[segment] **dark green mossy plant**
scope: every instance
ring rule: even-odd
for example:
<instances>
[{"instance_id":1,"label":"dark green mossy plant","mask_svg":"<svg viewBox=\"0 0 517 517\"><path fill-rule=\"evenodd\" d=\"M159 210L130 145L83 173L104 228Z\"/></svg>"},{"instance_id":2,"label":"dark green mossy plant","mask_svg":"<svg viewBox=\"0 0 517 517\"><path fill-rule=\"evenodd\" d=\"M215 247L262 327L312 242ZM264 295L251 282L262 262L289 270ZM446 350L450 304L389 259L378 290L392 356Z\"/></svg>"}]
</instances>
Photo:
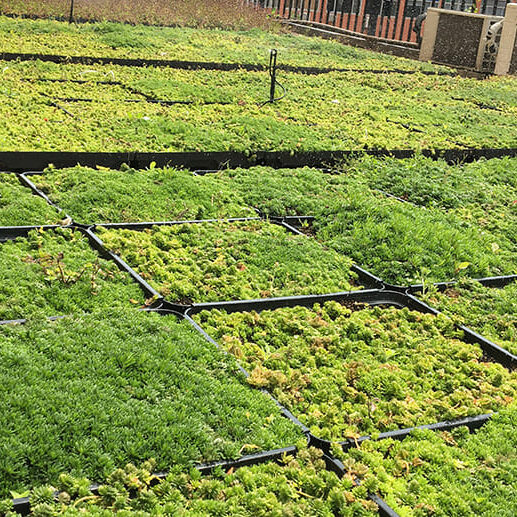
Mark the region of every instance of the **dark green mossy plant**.
<instances>
[{"instance_id":1,"label":"dark green mossy plant","mask_svg":"<svg viewBox=\"0 0 517 517\"><path fill-rule=\"evenodd\" d=\"M482 159L473 163L450 166L445 161L418 156L410 159L400 160L389 158L362 157L352 161L341 168L343 174L374 189L379 189L418 205L429 207L452 209L474 205L484 206L494 204L506 206L517 200L517 158L508 158L487 160Z\"/></svg>"},{"instance_id":2,"label":"dark green mossy plant","mask_svg":"<svg viewBox=\"0 0 517 517\"><path fill-rule=\"evenodd\" d=\"M464 280L463 282L442 292L438 292L435 288L429 287L420 297L429 304L450 316L453 320L474 330L508 350L517 356L517 282L512 283L503 288L486 288L477 282Z\"/></svg>"},{"instance_id":3,"label":"dark green mossy plant","mask_svg":"<svg viewBox=\"0 0 517 517\"><path fill-rule=\"evenodd\" d=\"M33 195L29 189L21 185L17 177L13 174L0 174L0 226L23 226L53 224L57 223L64 217L59 215L57 210L51 207L43 198Z\"/></svg>"},{"instance_id":4,"label":"dark green mossy plant","mask_svg":"<svg viewBox=\"0 0 517 517\"><path fill-rule=\"evenodd\" d=\"M343 172L349 180L362 183L370 188L379 189L421 206L446 209L452 215L466 222L479 232L487 232L495 236L494 248L506 247L514 252L517 248L517 162L516 158L508 158L487 160L483 159L473 163L450 166L440 160L436 161L429 158L418 157L406 160L382 159L363 157L343 167Z\"/></svg>"},{"instance_id":5,"label":"dark green mossy plant","mask_svg":"<svg viewBox=\"0 0 517 517\"><path fill-rule=\"evenodd\" d=\"M163 295L170 301L191 302L216 301L347 291L355 288L355 274L350 271L351 260L303 236L292 235L283 227L263 221L246 221L248 222L184 224L167 227L156 227L143 231L99 229L99 235L108 247L131 265Z\"/></svg>"},{"instance_id":6,"label":"dark green mossy plant","mask_svg":"<svg viewBox=\"0 0 517 517\"><path fill-rule=\"evenodd\" d=\"M253 167L248 169L236 169L223 171L217 175L220 180L228 182L229 186L240 194L248 204L260 210L265 214L271 216L310 215L323 215L332 203L336 203L340 196L352 185L358 184L355 179L339 175L326 174L320 170L307 167L296 169L275 169L268 167Z\"/></svg>"},{"instance_id":7,"label":"dark green mossy plant","mask_svg":"<svg viewBox=\"0 0 517 517\"><path fill-rule=\"evenodd\" d=\"M502 411L475 433L470 434L465 426L449 432L416 431L403 441L392 440L368 441L362 443L360 448L350 450L348 459L344 460L346 465L357 463L368 466L370 475L378 480L381 493L388 504L398 512L401 517L513 517L517 512L517 407Z\"/></svg>"},{"instance_id":8,"label":"dark green mossy plant","mask_svg":"<svg viewBox=\"0 0 517 517\"><path fill-rule=\"evenodd\" d=\"M342 253L350 257L388 282L400 284L420 283L424 281L446 281L464 276L477 277L514 273L517 269L513 246L499 235L479 231L479 228L454 214L447 214L442 209L416 207L396 200L387 198L381 194L375 195L356 189L346 193L323 214L319 217L316 226L318 239Z\"/></svg>"},{"instance_id":9,"label":"dark green mossy plant","mask_svg":"<svg viewBox=\"0 0 517 517\"><path fill-rule=\"evenodd\" d=\"M228 314L220 310L203 311L195 317L205 331L236 357L250 373L248 381L253 385L267 388L319 437L336 440L494 411L511 403L517 394L517 376L498 364L485 359L479 346L465 343L449 318L394 308L368 308L353 310L335 302L328 302L323 306L287 308L270 311Z\"/></svg>"},{"instance_id":10,"label":"dark green mossy plant","mask_svg":"<svg viewBox=\"0 0 517 517\"><path fill-rule=\"evenodd\" d=\"M90 247L87 239L80 232L67 229L58 229L54 231L32 230L27 238L20 238L0 244L0 280L2 287L0 294L0 320L7 320L40 316L51 316L80 313L108 307L141 307L145 302L142 291L129 275L119 270L115 263L101 258Z\"/></svg>"},{"instance_id":11,"label":"dark green mossy plant","mask_svg":"<svg viewBox=\"0 0 517 517\"><path fill-rule=\"evenodd\" d=\"M176 318L133 310L119 310L65 318L54 322L42 321L20 326L0 326L0 383L2 390L0 401L0 493L6 497L11 489L19 493L30 487L44 483L56 483L62 471L99 480L116 468L129 462L140 462L151 457L156 458L158 471L176 464L191 465L198 462L235 458L243 454L290 445L299 440L300 434L289 420L281 416L275 403L263 394L247 387L232 358L210 345L186 323L178 323Z\"/></svg>"},{"instance_id":12,"label":"dark green mossy plant","mask_svg":"<svg viewBox=\"0 0 517 517\"><path fill-rule=\"evenodd\" d=\"M76 220L83 223L160 221L167 221L256 216L256 212L246 206L232 190L230 186L215 182L208 176L194 176L191 172L169 169L136 170L126 167L119 171L106 169L97 170L81 167L58 170L49 170L46 174L33 178L36 184Z\"/></svg>"}]
</instances>

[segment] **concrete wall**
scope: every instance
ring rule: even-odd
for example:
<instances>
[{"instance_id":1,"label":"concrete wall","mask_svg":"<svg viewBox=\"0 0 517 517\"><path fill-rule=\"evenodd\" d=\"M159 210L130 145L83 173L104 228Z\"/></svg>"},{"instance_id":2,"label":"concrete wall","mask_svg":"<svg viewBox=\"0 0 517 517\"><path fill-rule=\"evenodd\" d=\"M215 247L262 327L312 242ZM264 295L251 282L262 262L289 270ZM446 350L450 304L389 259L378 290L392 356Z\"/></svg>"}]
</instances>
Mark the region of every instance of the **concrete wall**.
<instances>
[{"instance_id":1,"label":"concrete wall","mask_svg":"<svg viewBox=\"0 0 517 517\"><path fill-rule=\"evenodd\" d=\"M499 48L495 69L495 73L499 75L513 74L517 74L517 3L512 3L507 5L506 14L504 19Z\"/></svg>"},{"instance_id":2,"label":"concrete wall","mask_svg":"<svg viewBox=\"0 0 517 517\"><path fill-rule=\"evenodd\" d=\"M502 17L460 12L434 8L428 8L420 54L420 60L434 62L472 70L483 71L483 66L485 51L487 31L492 24L503 19Z\"/></svg>"},{"instance_id":3,"label":"concrete wall","mask_svg":"<svg viewBox=\"0 0 517 517\"><path fill-rule=\"evenodd\" d=\"M490 73L502 75L511 74L517 74L517 3L512 3L507 5L505 17L501 17L458 12L433 8L428 9L420 53L420 60L428 61ZM488 29L495 23L502 20L503 23L499 41L499 47L497 52L488 57L486 51Z\"/></svg>"}]
</instances>

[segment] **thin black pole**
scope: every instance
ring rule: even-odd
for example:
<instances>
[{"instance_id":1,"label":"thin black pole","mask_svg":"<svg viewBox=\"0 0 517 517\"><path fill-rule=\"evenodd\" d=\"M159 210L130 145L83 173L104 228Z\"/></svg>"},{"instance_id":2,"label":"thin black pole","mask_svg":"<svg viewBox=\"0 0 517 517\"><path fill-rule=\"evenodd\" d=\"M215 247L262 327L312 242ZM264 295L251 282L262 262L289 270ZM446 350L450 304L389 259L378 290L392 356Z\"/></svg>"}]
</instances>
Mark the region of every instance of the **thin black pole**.
<instances>
[{"instance_id":1,"label":"thin black pole","mask_svg":"<svg viewBox=\"0 0 517 517\"><path fill-rule=\"evenodd\" d=\"M74 6L74 0L71 0L70 8L69 23L71 23L73 22Z\"/></svg>"},{"instance_id":2,"label":"thin black pole","mask_svg":"<svg viewBox=\"0 0 517 517\"><path fill-rule=\"evenodd\" d=\"M275 98L276 75L277 57L277 50L273 48L270 52L270 66L269 64L270 70L271 81L270 88L270 103L274 102Z\"/></svg>"}]
</instances>

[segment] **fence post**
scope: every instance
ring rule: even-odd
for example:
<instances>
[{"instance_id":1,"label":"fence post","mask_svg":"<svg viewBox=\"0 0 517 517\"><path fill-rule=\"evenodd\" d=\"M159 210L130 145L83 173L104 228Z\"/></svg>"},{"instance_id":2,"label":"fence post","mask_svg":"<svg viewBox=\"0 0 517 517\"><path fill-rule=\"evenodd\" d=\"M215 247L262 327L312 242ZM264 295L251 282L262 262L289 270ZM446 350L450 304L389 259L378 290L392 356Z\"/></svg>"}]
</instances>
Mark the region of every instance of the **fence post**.
<instances>
[{"instance_id":1,"label":"fence post","mask_svg":"<svg viewBox=\"0 0 517 517\"><path fill-rule=\"evenodd\" d=\"M405 21L406 0L399 0L399 9L397 18L395 21L395 29L393 33L394 39L402 39L403 32Z\"/></svg>"},{"instance_id":2,"label":"fence post","mask_svg":"<svg viewBox=\"0 0 517 517\"><path fill-rule=\"evenodd\" d=\"M328 23L328 0L323 0L323 4L321 18L321 23Z\"/></svg>"},{"instance_id":3,"label":"fence post","mask_svg":"<svg viewBox=\"0 0 517 517\"><path fill-rule=\"evenodd\" d=\"M496 75L506 75L510 70L512 59L517 60L517 57L513 55L517 52L517 43L516 39L517 33L517 3L509 3L506 8L506 12L504 20L498 52L494 71Z\"/></svg>"}]
</instances>

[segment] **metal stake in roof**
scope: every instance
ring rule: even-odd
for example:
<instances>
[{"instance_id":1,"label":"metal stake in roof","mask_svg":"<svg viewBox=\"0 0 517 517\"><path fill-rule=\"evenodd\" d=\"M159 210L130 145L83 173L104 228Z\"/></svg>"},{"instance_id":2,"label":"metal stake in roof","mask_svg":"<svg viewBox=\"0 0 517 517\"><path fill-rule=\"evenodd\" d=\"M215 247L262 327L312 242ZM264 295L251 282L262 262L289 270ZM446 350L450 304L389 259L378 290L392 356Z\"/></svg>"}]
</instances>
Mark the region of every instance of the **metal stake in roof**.
<instances>
[{"instance_id":1,"label":"metal stake in roof","mask_svg":"<svg viewBox=\"0 0 517 517\"><path fill-rule=\"evenodd\" d=\"M268 101L263 102L260 106L261 107L268 103L272 103L281 99L286 96L286 91L284 87L278 82L276 78L277 64L277 57L278 53L276 49L271 49L270 52L269 70L270 80L270 97ZM283 94L279 97L275 99L276 85L280 86L283 90Z\"/></svg>"}]
</instances>

